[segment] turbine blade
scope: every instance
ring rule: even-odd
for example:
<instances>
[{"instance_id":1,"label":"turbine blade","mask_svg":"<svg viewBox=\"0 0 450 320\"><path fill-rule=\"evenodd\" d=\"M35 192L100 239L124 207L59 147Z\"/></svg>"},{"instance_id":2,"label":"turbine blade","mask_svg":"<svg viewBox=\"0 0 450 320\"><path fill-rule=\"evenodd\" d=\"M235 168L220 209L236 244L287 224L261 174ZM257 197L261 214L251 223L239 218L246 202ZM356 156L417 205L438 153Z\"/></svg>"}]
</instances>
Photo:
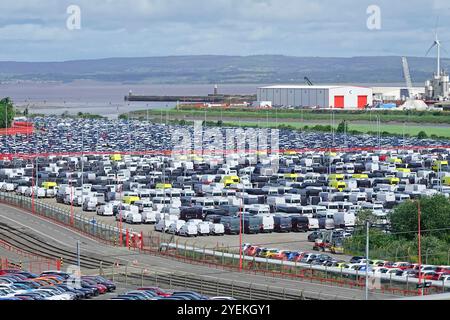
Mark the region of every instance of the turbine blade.
<instances>
[{"instance_id":1,"label":"turbine blade","mask_svg":"<svg viewBox=\"0 0 450 320\"><path fill-rule=\"evenodd\" d=\"M430 48L428 50L425 55L425 57L428 56L428 55L432 49L436 46L436 42L434 42Z\"/></svg>"}]
</instances>

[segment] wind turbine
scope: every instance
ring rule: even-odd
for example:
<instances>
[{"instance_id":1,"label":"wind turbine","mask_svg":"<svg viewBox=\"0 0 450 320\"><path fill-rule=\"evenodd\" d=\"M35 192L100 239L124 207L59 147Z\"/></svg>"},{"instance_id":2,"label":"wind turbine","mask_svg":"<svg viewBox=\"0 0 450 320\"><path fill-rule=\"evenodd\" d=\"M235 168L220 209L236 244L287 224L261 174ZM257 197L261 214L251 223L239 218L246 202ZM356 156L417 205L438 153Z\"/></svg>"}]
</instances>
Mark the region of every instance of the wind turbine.
<instances>
[{"instance_id":1,"label":"wind turbine","mask_svg":"<svg viewBox=\"0 0 450 320\"><path fill-rule=\"evenodd\" d=\"M441 72L440 65L440 58L441 52L440 54L441 47L441 43L438 37L438 35L437 30L435 34L435 39L433 43L427 52L425 56L427 56L434 47L437 47L437 76L439 76Z\"/></svg>"},{"instance_id":2,"label":"wind turbine","mask_svg":"<svg viewBox=\"0 0 450 320\"><path fill-rule=\"evenodd\" d=\"M438 36L438 31L439 17L438 17L436 22L435 35L435 39L433 43L429 49L428 50L425 56L429 56L428 55L433 48L436 47L437 49L437 76L440 76L441 74L441 60L440 62L441 56L441 49L448 53L442 45L442 43Z\"/></svg>"}]
</instances>

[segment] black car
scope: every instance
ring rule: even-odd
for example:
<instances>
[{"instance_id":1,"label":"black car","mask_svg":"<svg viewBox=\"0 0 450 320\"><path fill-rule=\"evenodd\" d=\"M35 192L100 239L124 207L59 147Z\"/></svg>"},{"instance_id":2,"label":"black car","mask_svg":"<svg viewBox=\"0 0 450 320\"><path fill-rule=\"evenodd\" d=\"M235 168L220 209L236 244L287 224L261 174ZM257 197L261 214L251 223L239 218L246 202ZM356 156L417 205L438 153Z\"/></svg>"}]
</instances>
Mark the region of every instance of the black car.
<instances>
[{"instance_id":1,"label":"black car","mask_svg":"<svg viewBox=\"0 0 450 320\"><path fill-rule=\"evenodd\" d=\"M312 232L312 233L307 236L309 237L307 237L309 242L315 242L316 239L320 238L321 234L319 231L316 231Z\"/></svg>"},{"instance_id":2,"label":"black car","mask_svg":"<svg viewBox=\"0 0 450 320\"><path fill-rule=\"evenodd\" d=\"M355 264L353 263L357 263L361 260L365 258L361 256L355 256L350 259L350 263Z\"/></svg>"},{"instance_id":3,"label":"black car","mask_svg":"<svg viewBox=\"0 0 450 320\"><path fill-rule=\"evenodd\" d=\"M106 287L108 292L112 292L112 291L116 290L116 285L112 282L100 276L84 276L86 277L82 277L82 279L89 279L93 281L98 284L102 285Z\"/></svg>"}]
</instances>

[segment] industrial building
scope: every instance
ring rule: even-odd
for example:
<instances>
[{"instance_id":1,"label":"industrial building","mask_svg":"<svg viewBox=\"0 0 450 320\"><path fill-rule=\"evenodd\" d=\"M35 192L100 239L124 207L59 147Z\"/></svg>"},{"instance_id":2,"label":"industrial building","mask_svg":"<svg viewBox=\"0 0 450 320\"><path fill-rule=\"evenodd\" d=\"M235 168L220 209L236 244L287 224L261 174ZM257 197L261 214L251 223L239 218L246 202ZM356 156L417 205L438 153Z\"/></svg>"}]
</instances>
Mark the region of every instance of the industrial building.
<instances>
[{"instance_id":1,"label":"industrial building","mask_svg":"<svg viewBox=\"0 0 450 320\"><path fill-rule=\"evenodd\" d=\"M403 87L372 87L374 100L383 101L403 101L407 99L407 98L411 98L415 97L420 98L424 96L425 91L423 87L409 87L411 88Z\"/></svg>"},{"instance_id":2,"label":"industrial building","mask_svg":"<svg viewBox=\"0 0 450 320\"><path fill-rule=\"evenodd\" d=\"M274 107L297 107L351 109L362 109L368 106L372 106L373 100L373 91L371 88L351 86L311 86L289 85L281 85L277 86L258 87L257 96L258 101L271 101Z\"/></svg>"}]
</instances>

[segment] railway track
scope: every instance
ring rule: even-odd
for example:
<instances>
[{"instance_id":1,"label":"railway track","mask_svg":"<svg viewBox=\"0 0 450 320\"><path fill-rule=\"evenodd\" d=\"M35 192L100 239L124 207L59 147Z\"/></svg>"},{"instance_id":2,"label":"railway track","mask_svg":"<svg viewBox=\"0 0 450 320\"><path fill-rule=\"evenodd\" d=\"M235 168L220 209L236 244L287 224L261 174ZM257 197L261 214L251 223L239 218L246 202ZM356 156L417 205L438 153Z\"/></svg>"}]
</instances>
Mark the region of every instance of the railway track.
<instances>
[{"instance_id":1,"label":"railway track","mask_svg":"<svg viewBox=\"0 0 450 320\"><path fill-rule=\"evenodd\" d=\"M33 235L29 234L26 230L22 230L15 228L3 223L0 223L0 235L3 241L14 247L20 248L22 251L45 258L54 259L58 259L63 258L63 261L68 264L77 264L77 254L66 248L62 248L61 246L51 244ZM91 269L98 269L101 265L105 267L111 266L116 262L107 258L95 257L89 256L85 254L80 254L80 263L82 268Z\"/></svg>"}]
</instances>

